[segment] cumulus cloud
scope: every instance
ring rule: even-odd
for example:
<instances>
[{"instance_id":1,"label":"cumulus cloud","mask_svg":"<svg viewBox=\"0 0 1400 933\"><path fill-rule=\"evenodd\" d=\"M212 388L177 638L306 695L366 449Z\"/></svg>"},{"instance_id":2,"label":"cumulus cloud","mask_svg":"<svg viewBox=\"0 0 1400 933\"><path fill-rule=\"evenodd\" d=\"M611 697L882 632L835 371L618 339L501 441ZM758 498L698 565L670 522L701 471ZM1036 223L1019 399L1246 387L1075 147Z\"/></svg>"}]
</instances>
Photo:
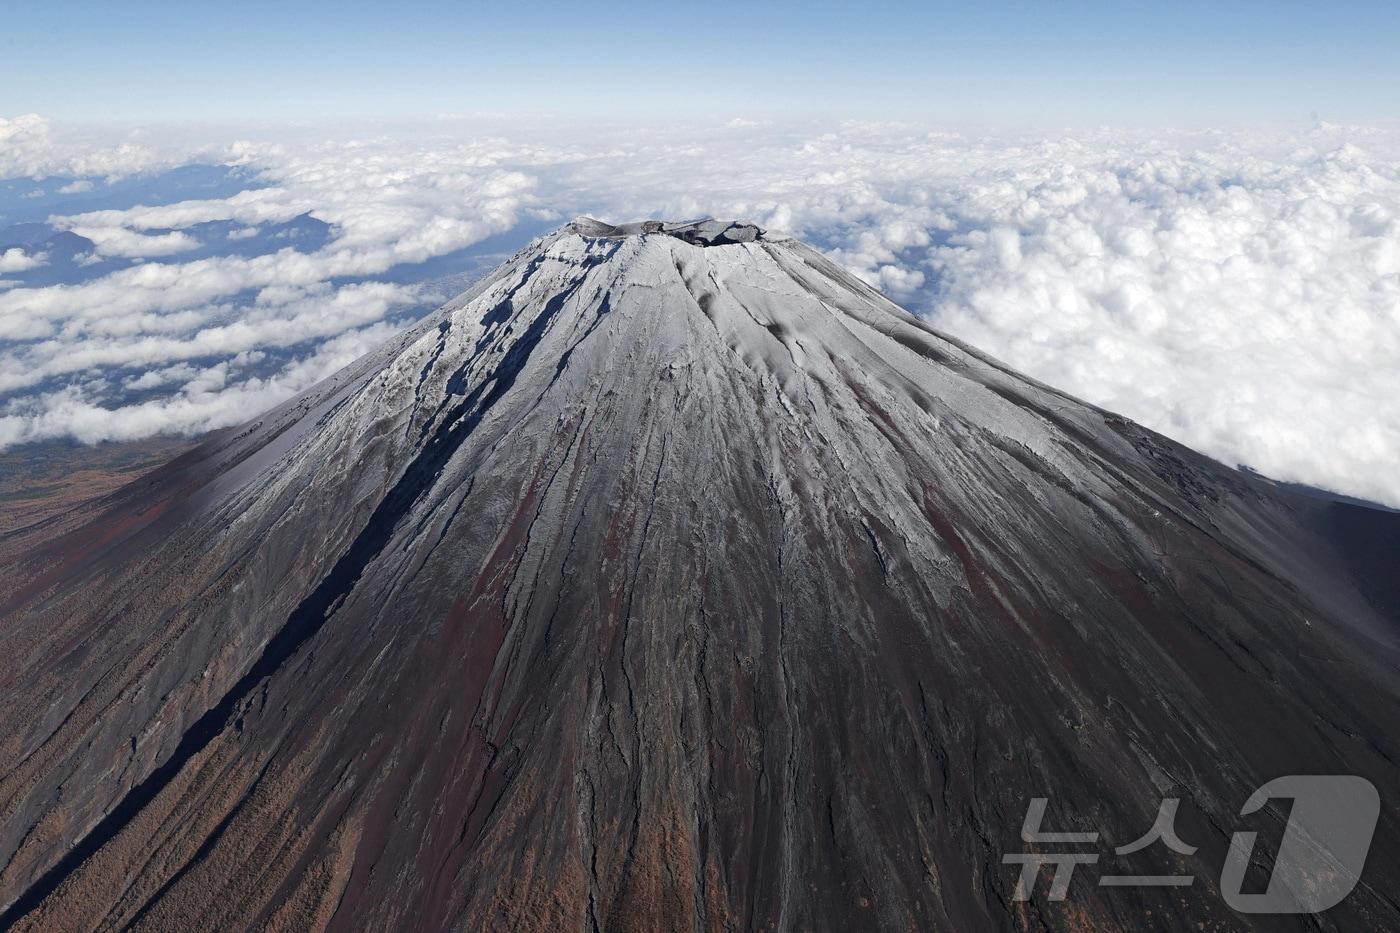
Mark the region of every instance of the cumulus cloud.
<instances>
[{"instance_id":1,"label":"cumulus cloud","mask_svg":"<svg viewBox=\"0 0 1400 933\"><path fill-rule=\"evenodd\" d=\"M189 235L176 231L158 235L144 235L121 226L100 227L76 225L68 228L74 233L92 241L96 255L138 258L165 256L198 248L199 242Z\"/></svg>"},{"instance_id":2,"label":"cumulus cloud","mask_svg":"<svg viewBox=\"0 0 1400 933\"><path fill-rule=\"evenodd\" d=\"M253 142L207 147L258 171L261 185L231 196L57 217L53 223L92 239L101 254L147 260L79 285L0 290L0 444L59 435L91 440L231 425L284 398L391 331L393 317L423 299L413 287L361 280L458 250L521 224L589 212L613 220L710 215L748 219L806 238L891 297L1020 369L1216 456L1273 475L1400 505L1400 211L1400 135L1394 128L1317 126L1292 131L1177 134L1103 131L1032 138L962 134L907 125L770 126L737 119L705 129L532 128L518 122L488 134L466 119L430 134L317 141L284 146ZM199 223L238 223L234 237L305 214L330 225L331 239L317 251L181 260ZM0 124L0 173L121 164L123 142L80 151L59 146L35 117ZM153 394L132 405L106 402L114 387ZM269 351L295 355L269 376Z\"/></svg>"},{"instance_id":3,"label":"cumulus cloud","mask_svg":"<svg viewBox=\"0 0 1400 933\"><path fill-rule=\"evenodd\" d=\"M64 176L118 176L148 170L180 160L182 156L171 153L161 154L151 148L135 142L106 140L99 144L89 139L55 136L48 120L37 114L28 114L10 118L0 117L0 178Z\"/></svg>"},{"instance_id":4,"label":"cumulus cloud","mask_svg":"<svg viewBox=\"0 0 1400 933\"><path fill-rule=\"evenodd\" d=\"M362 279L453 252L513 227L531 206L532 175L499 164L504 142L492 140L406 148L391 140L352 140L310 145L288 152L276 146L241 143L224 148L260 173L259 186L228 197L52 217L50 224L93 241L89 264L104 256L141 260L89 281L56 286L0 288L0 446L67 435L83 441L131 439L156 433L198 432L240 421L306 387L386 338L398 326L385 320L427 300L422 288ZM287 248L252 256L218 256L180 261L180 254L201 246L193 227L216 220L239 223L230 239L254 238L262 224L288 222L306 213L330 226L329 242L310 252ZM43 120L22 118L6 126L23 151L0 170L47 173L93 162L52 143ZM39 261L20 250L4 253L5 271L23 271ZM132 164L127 171L142 171L151 163Z\"/></svg>"},{"instance_id":5,"label":"cumulus cloud","mask_svg":"<svg viewBox=\"0 0 1400 933\"><path fill-rule=\"evenodd\" d=\"M26 271L45 264L46 256L41 253L28 253L22 248L16 246L0 252L0 273L9 273Z\"/></svg>"},{"instance_id":6,"label":"cumulus cloud","mask_svg":"<svg viewBox=\"0 0 1400 933\"><path fill-rule=\"evenodd\" d=\"M996 191L968 191L956 204L961 229L922 260L940 282L929 305L941 325L1051 383L1116 410L1231 463L1243 463L1280 478L1307 482L1400 503L1400 486L1391 467L1400 453L1400 241L1390 215L1400 199L1397 165L1345 146L1281 161L1197 159L1179 155L1065 166L1031 165L1006 175L1015 201Z\"/></svg>"},{"instance_id":7,"label":"cumulus cloud","mask_svg":"<svg viewBox=\"0 0 1400 933\"><path fill-rule=\"evenodd\" d=\"M0 410L0 446L68 436L84 443L134 440L164 433L194 433L235 425L315 384L391 337L396 328L381 324L343 333L321 344L312 354L295 360L271 378L254 377L231 382L228 362L199 370L182 370L171 375L171 380L185 380L177 393L113 409L93 403L78 386L13 401Z\"/></svg>"}]
</instances>

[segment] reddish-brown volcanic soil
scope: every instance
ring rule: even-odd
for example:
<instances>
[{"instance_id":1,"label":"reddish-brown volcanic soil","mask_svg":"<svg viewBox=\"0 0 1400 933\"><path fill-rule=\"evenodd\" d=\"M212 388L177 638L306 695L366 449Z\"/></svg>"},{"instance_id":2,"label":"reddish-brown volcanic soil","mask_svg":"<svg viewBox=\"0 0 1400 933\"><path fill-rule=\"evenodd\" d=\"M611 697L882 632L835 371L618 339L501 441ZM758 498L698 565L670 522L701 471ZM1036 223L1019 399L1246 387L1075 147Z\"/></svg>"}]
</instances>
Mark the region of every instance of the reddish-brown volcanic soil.
<instances>
[{"instance_id":1,"label":"reddish-brown volcanic soil","mask_svg":"<svg viewBox=\"0 0 1400 933\"><path fill-rule=\"evenodd\" d=\"M194 446L196 442L186 438L153 438L140 441L86 445L57 442L28 444L0 452L0 534L48 520L109 493Z\"/></svg>"}]
</instances>

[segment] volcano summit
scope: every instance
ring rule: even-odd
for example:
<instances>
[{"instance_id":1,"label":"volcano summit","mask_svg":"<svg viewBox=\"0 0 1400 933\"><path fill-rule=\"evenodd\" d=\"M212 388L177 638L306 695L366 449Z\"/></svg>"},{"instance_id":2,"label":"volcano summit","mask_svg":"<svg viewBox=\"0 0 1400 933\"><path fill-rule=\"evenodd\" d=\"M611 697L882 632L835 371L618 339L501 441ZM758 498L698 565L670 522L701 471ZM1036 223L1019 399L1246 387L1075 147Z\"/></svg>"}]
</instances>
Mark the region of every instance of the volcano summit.
<instances>
[{"instance_id":1,"label":"volcano summit","mask_svg":"<svg viewBox=\"0 0 1400 933\"><path fill-rule=\"evenodd\" d=\"M26 929L722 930L1243 928L1267 922L1339 930L1400 927L1400 819L1385 806L1361 881L1344 902L1318 917L1270 918L1234 912L1222 898L1221 869L1249 793L1282 774L1359 774L1387 794L1400 787L1399 515L1296 492L1219 465L1141 427L1036 383L934 331L808 247L742 223L610 225L582 219L538 240L421 324L307 393L78 512L0 535L0 761L0 924ZM1079 868L1064 900L1016 896L1023 821L1033 798L1048 798L1047 830L1102 833L1101 865ZM1150 828L1163 798L1181 798L1174 829L1191 849L1112 854ZM1273 800L1255 815L1261 889L1289 806ZM1096 886L1107 873L1192 876L1187 887Z\"/></svg>"}]
</instances>

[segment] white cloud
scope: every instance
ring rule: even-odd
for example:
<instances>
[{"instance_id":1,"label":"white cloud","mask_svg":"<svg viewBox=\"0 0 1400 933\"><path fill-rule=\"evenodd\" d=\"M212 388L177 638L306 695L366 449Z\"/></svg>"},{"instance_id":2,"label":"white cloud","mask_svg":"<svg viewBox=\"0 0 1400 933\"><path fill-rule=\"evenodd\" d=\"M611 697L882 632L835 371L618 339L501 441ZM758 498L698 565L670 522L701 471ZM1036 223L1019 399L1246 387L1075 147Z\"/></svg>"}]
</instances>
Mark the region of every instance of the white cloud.
<instances>
[{"instance_id":1,"label":"white cloud","mask_svg":"<svg viewBox=\"0 0 1400 933\"><path fill-rule=\"evenodd\" d=\"M390 311L413 303L414 290L404 286L371 282L333 289L321 282L306 288L279 288L266 290L251 308L211 306L178 314L140 316L122 321L129 326L120 333L109 329L101 339L74 339L66 332L24 346L22 355L0 354L0 392L36 386L57 376L84 373L108 367L150 367L174 361L226 356L270 348L284 348L333 337L347 330L382 320Z\"/></svg>"},{"instance_id":2,"label":"white cloud","mask_svg":"<svg viewBox=\"0 0 1400 933\"><path fill-rule=\"evenodd\" d=\"M387 340L395 329L381 324L342 334L318 347L314 353L293 362L271 379L253 378L227 385L227 367L214 367L195 372L176 394L111 410L93 403L75 386L11 404L0 416L0 446L69 436L83 443L132 440L159 434L189 434L238 424L247 419L250 412L260 412L307 388Z\"/></svg>"},{"instance_id":3,"label":"white cloud","mask_svg":"<svg viewBox=\"0 0 1400 933\"><path fill-rule=\"evenodd\" d=\"M132 258L160 257L191 250L199 246L198 240L187 234L176 231L159 235L144 235L121 226L100 227L90 226L70 226L70 231L93 242L96 254L104 256L118 256Z\"/></svg>"},{"instance_id":4,"label":"white cloud","mask_svg":"<svg viewBox=\"0 0 1400 933\"><path fill-rule=\"evenodd\" d=\"M1244 463L1272 475L1400 504L1400 480L1391 466L1400 454L1400 241L1382 218L1400 201L1398 165L1345 147L1284 162L1233 157L1228 161L1176 153L1076 165L1029 165L1005 177L1015 199L984 189L971 189L956 201L962 232L921 260L940 282L929 304L939 324L1046 381L1149 425L1230 463Z\"/></svg>"},{"instance_id":5,"label":"white cloud","mask_svg":"<svg viewBox=\"0 0 1400 933\"><path fill-rule=\"evenodd\" d=\"M0 273L6 273L21 272L41 266L47 261L44 253L28 253L20 247L12 247L0 253Z\"/></svg>"},{"instance_id":6,"label":"white cloud","mask_svg":"<svg viewBox=\"0 0 1400 933\"><path fill-rule=\"evenodd\" d=\"M746 131L533 127L516 122L493 134L473 135L476 119L437 125L430 133L271 145L254 141L213 148L257 170L266 186L228 197L57 218L58 224L91 237L105 254L178 259L193 224L232 220L248 230L308 213L332 226L331 242L319 250L135 265L79 286L0 289L0 389L14 395L0 420L0 443L64 434L85 439L195 430L239 421L295 391L314 373L388 331L384 318L415 299L402 285L331 285L339 277L376 276L398 264L442 256L531 218L558 218L585 211L615 220L712 215L748 219L813 240L859 275L944 328L1033 375L1232 463L1245 463L1270 474L1400 505L1400 237L1400 136L1393 127L1321 127L1295 131L1178 134L1100 131L1040 138L974 136L905 125L756 126L739 117L729 125ZM0 125L0 165L61 167L159 164L176 156L133 153L131 140L85 148L56 144L43 120L22 117ZM165 394L106 414L91 378L116 371L116 384ZM248 375L256 353L306 346L309 355L270 377ZM236 310L233 297L252 292L253 306Z\"/></svg>"},{"instance_id":7,"label":"white cloud","mask_svg":"<svg viewBox=\"0 0 1400 933\"><path fill-rule=\"evenodd\" d=\"M90 140L55 138L48 120L37 114L28 114L12 118L0 117L0 178L43 177L58 175L89 176L113 176L148 170L172 162L171 156L162 157L148 147L128 142L105 141L97 146Z\"/></svg>"},{"instance_id":8,"label":"white cloud","mask_svg":"<svg viewBox=\"0 0 1400 933\"><path fill-rule=\"evenodd\" d=\"M0 391L11 396L0 411L0 445L60 436L87 441L130 438L152 433L199 431L238 422L302 389L389 335L385 317L420 300L414 287L375 282L334 285L332 280L377 275L395 266L444 255L514 226L530 202L531 175L496 165L503 142L491 139L443 148L406 149L386 140L321 143L288 153L276 147L240 143L227 148L263 171L265 185L225 198L52 218L56 225L93 240L97 255L174 259L199 244L185 229L201 222L239 221L250 236L259 224L287 221L308 212L331 225L331 242L310 254L287 248L265 255L137 264L79 285L0 289ZM41 146L48 126L30 122L29 165L73 164ZM265 362L267 350L296 351L311 348L270 376L244 373L246 367ZM157 393L154 398L115 407L104 401L113 388ZM250 306L238 298L253 294Z\"/></svg>"}]
</instances>

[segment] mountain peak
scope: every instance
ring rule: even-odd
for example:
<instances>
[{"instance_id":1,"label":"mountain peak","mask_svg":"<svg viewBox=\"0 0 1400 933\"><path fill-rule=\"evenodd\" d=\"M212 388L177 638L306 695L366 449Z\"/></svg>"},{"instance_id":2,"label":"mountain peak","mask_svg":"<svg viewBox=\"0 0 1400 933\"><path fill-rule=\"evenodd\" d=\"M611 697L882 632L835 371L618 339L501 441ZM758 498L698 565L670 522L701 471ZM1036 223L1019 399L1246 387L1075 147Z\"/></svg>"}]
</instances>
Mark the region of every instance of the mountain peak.
<instances>
[{"instance_id":1,"label":"mountain peak","mask_svg":"<svg viewBox=\"0 0 1400 933\"><path fill-rule=\"evenodd\" d=\"M584 215L566 226L566 231L588 237L617 239L635 236L660 235L670 236L698 246L718 246L771 239L770 235L756 224L739 221L725 221L709 218L681 222L650 220L613 225Z\"/></svg>"},{"instance_id":2,"label":"mountain peak","mask_svg":"<svg viewBox=\"0 0 1400 933\"><path fill-rule=\"evenodd\" d=\"M443 309L306 393L105 498L90 522L63 531L47 521L0 535L0 758L0 928L737 929L1119 929L1125 917L1180 916L1179 890L1113 887L1071 903L1020 904L1005 854L1019 851L1029 802L1053 795L1055 824L1074 819L1116 841L1140 837L1163 795L1181 796L1181 836L1201 851L1172 862L1190 876L1216 877L1241 805L1268 775L1346 773L1394 787L1400 758L1393 564L1375 543L1400 538L1394 516L1357 510L1357 518L1227 469L1138 426L1034 382L931 328L810 247L744 223L647 221L616 226L585 217L529 245ZM1400 838L1389 815L1356 895L1327 914L1330 929L1400 928L1382 880L1400 875ZM1202 925L1248 928L1251 918L1208 898L1191 903Z\"/></svg>"}]
</instances>

